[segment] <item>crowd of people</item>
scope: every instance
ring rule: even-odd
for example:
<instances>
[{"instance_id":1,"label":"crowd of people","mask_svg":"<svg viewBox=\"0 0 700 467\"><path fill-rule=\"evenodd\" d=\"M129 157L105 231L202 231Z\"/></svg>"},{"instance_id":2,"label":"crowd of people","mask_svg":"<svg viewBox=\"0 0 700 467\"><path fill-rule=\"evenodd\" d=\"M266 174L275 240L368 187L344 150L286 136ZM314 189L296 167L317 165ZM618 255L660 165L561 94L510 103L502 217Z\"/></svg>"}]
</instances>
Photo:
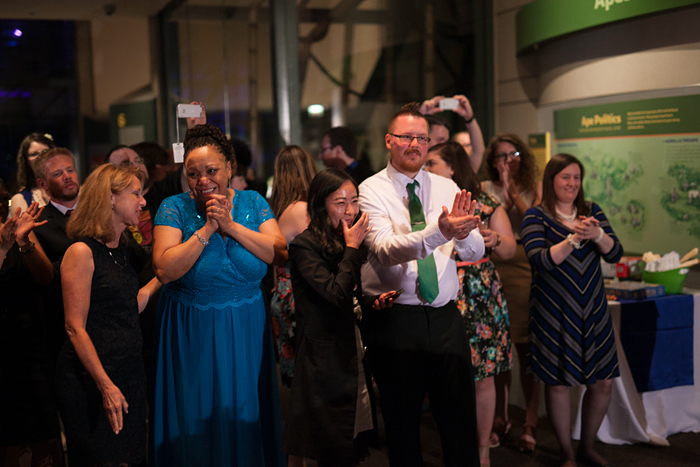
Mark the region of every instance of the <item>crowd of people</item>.
<instances>
[{"instance_id":1,"label":"crowd of people","mask_svg":"<svg viewBox=\"0 0 700 467\"><path fill-rule=\"evenodd\" d=\"M276 157L271 198L249 189L250 150L201 118L188 120L182 166L168 173L168 153L153 143L114 147L81 185L72 153L41 132L26 136L17 154L19 192L12 197L0 180L0 377L0 460L15 464L29 452L34 466L64 466L62 432L71 467L76 466L343 466L357 466L377 443L377 410L381 411L389 463L401 467L422 466L420 423L427 407L437 424L445 466L490 466L490 449L499 445L512 429L507 410L514 347L528 410L518 447L526 453L536 449L540 385L544 384L546 409L560 446L561 466L609 465L595 448L595 437L609 404L612 378L619 376L612 326L604 295L600 261L617 262L623 250L601 208L583 198L583 164L570 154L553 155L540 180L533 154L517 135L501 133L486 146L468 98L454 95L464 131L451 134L438 97L404 106L388 121L385 142L388 163L375 175L349 127L332 128L321 138L318 159L326 168L319 172L313 157L300 146L285 146ZM579 449L574 453L570 437L569 387L586 384ZM290 395L283 412L279 388Z\"/></svg>"}]
</instances>

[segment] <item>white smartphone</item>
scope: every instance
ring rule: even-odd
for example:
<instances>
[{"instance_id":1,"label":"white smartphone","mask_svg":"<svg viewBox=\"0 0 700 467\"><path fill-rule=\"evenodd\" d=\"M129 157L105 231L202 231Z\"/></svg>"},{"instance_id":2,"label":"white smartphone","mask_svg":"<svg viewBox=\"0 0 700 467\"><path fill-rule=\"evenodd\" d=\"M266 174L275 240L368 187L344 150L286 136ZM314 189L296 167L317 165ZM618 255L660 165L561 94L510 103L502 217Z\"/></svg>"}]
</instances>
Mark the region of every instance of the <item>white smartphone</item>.
<instances>
[{"instance_id":1,"label":"white smartphone","mask_svg":"<svg viewBox=\"0 0 700 467\"><path fill-rule=\"evenodd\" d=\"M459 108L459 102L457 99L453 98L444 98L439 101L439 108L442 110L454 110L458 108Z\"/></svg>"},{"instance_id":2,"label":"white smartphone","mask_svg":"<svg viewBox=\"0 0 700 467\"><path fill-rule=\"evenodd\" d=\"M177 109L177 114L178 118L201 118L202 109L200 105L192 104L178 104Z\"/></svg>"}]
</instances>

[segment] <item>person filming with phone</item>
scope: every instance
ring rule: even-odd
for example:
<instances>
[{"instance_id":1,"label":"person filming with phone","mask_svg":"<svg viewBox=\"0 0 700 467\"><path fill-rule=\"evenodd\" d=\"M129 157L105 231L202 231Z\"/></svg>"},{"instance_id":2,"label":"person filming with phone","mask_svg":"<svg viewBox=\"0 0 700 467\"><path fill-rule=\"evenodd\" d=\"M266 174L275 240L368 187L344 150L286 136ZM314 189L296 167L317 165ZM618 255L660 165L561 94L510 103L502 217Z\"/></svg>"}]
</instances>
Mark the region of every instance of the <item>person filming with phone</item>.
<instances>
[{"instance_id":1,"label":"person filming with phone","mask_svg":"<svg viewBox=\"0 0 700 467\"><path fill-rule=\"evenodd\" d=\"M420 438L420 427L423 400L427 392L440 436L445 466L479 465L476 423L475 393L469 343L462 318L454 301L459 287L454 251L465 261L477 261L485 254L484 240L477 228L480 220L474 213L476 203L471 200L471 194L459 188L452 180L422 170L427 158L428 145L430 141L428 124L417 103L405 105L390 121L385 139L386 148L390 151L390 160L386 168L360 185L359 207L368 215L371 228L364 241L368 249L368 261L362 266L362 290L367 297L395 289L406 289L390 308L379 310L367 308L362 319L362 335L367 351L367 361L378 387L386 434L390 465L404 467L423 466Z\"/></svg>"}]
</instances>

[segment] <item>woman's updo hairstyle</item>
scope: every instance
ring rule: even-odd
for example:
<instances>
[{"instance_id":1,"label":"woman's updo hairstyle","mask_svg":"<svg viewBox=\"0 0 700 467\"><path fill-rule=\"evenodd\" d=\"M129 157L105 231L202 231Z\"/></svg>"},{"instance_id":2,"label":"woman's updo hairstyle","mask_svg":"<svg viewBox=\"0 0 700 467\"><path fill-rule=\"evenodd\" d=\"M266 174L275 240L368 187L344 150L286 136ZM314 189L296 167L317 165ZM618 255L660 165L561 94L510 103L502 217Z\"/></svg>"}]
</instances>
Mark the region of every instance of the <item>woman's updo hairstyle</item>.
<instances>
[{"instance_id":1,"label":"woman's updo hairstyle","mask_svg":"<svg viewBox=\"0 0 700 467\"><path fill-rule=\"evenodd\" d=\"M192 150L207 146L214 146L225 158L229 162L233 165L232 170L235 170L236 158L232 146L223 132L217 127L211 124L201 124L189 129L186 133L184 143L185 159Z\"/></svg>"}]
</instances>

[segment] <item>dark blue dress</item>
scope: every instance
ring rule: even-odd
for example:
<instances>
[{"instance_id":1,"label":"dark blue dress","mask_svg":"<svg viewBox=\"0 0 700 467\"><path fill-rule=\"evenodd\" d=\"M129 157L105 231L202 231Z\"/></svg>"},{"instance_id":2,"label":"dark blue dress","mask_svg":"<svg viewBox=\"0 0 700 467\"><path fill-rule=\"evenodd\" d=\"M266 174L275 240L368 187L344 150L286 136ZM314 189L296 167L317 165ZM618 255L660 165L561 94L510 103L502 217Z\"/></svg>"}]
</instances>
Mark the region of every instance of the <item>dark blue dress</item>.
<instances>
[{"instance_id":1,"label":"dark blue dress","mask_svg":"<svg viewBox=\"0 0 700 467\"><path fill-rule=\"evenodd\" d=\"M589 384L619 376L619 372L611 319L606 300L600 262L601 256L607 262L616 263L624 252L603 211L594 203L589 214L599 220L602 228L614 241L613 247L607 254L602 255L593 240L583 241L581 249L573 251L559 266L552 261L550 248L564 240L572 231L549 214L540 206L529 209L525 214L521 228L521 236L532 268L533 276L530 294L530 311L528 365L534 379L552 385L564 385L569 386Z\"/></svg>"},{"instance_id":2,"label":"dark blue dress","mask_svg":"<svg viewBox=\"0 0 700 467\"><path fill-rule=\"evenodd\" d=\"M265 447L267 425L261 419L261 404L268 404L259 399L259 378L268 371L269 361L262 358L266 317L260 285L268 266L231 237L222 238L218 233L212 236L197 261L183 277L164 286L158 306L156 362L152 416L154 460L156 466L272 466L267 451L274 451L275 447ZM182 230L182 242L186 241L205 224L206 217L187 192L166 199L160 207L153 226L169 226ZM233 200L233 221L257 232L261 224L273 217L266 201L254 191L236 191Z\"/></svg>"}]
</instances>

